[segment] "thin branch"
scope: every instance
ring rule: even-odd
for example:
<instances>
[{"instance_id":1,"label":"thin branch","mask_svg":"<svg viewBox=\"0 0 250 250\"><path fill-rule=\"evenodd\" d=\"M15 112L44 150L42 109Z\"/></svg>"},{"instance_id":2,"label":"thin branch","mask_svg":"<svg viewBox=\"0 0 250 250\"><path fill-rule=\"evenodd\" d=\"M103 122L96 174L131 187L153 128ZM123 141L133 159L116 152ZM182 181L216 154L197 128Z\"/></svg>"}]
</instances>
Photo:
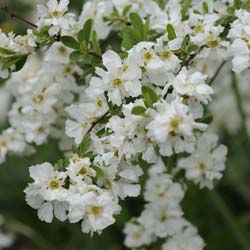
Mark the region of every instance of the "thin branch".
<instances>
[{"instance_id":1,"label":"thin branch","mask_svg":"<svg viewBox=\"0 0 250 250\"><path fill-rule=\"evenodd\" d=\"M221 71L226 62L227 61L223 61L217 70L214 75L209 82L208 85L212 85L213 83L214 82Z\"/></svg>"},{"instance_id":2,"label":"thin branch","mask_svg":"<svg viewBox=\"0 0 250 250\"><path fill-rule=\"evenodd\" d=\"M238 242L242 249L243 250L248 250L249 248L249 242L247 237L243 232L242 228L237 219L232 213L230 209L228 207L224 200L217 191L214 191L210 193L210 196L211 200L214 204L214 207L217 209L221 216L224 220L228 227L231 231L235 238Z\"/></svg>"},{"instance_id":3,"label":"thin branch","mask_svg":"<svg viewBox=\"0 0 250 250\"><path fill-rule=\"evenodd\" d=\"M250 153L250 138L247 127L247 117L244 109L242 97L240 91L237 80L236 75L235 73L232 73L232 81L231 85L234 92L236 103L240 116L241 120L242 128L245 135L246 144L247 148L246 148L249 153Z\"/></svg>"},{"instance_id":4,"label":"thin branch","mask_svg":"<svg viewBox=\"0 0 250 250\"><path fill-rule=\"evenodd\" d=\"M96 53L91 51L87 51L88 54L93 56L99 59L102 59L102 56Z\"/></svg>"},{"instance_id":5,"label":"thin branch","mask_svg":"<svg viewBox=\"0 0 250 250\"><path fill-rule=\"evenodd\" d=\"M180 68L177 72L178 75L182 69L182 68L186 66L187 68L192 62L194 58L195 60L195 57L207 46L205 45L203 46L201 46L198 52L194 54L190 55L190 56L187 60L182 63Z\"/></svg>"},{"instance_id":6,"label":"thin branch","mask_svg":"<svg viewBox=\"0 0 250 250\"><path fill-rule=\"evenodd\" d=\"M109 113L109 111L108 111L105 113L98 119L94 122L93 122L91 126L86 133L87 134L88 134L94 129L96 125L100 123Z\"/></svg>"},{"instance_id":7,"label":"thin branch","mask_svg":"<svg viewBox=\"0 0 250 250\"><path fill-rule=\"evenodd\" d=\"M0 10L1 10L7 14L12 18L17 18L17 19L22 21L27 24L33 27L34 28L38 28L38 26L22 17L13 12L6 6L1 6L0 4Z\"/></svg>"}]
</instances>

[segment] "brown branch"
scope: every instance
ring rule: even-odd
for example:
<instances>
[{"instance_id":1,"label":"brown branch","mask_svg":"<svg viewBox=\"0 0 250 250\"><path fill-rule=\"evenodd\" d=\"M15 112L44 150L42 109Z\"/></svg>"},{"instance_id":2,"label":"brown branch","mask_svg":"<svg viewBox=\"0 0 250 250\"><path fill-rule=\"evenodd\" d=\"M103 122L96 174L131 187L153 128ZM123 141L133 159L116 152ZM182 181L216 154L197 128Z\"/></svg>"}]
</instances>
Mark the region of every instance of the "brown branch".
<instances>
[{"instance_id":1,"label":"brown branch","mask_svg":"<svg viewBox=\"0 0 250 250\"><path fill-rule=\"evenodd\" d=\"M182 68L186 66L187 68L192 62L194 58L195 60L195 57L207 46L205 45L203 46L201 46L198 52L194 54L191 55L187 60L182 63L180 68L177 72L178 75L182 69Z\"/></svg>"},{"instance_id":2,"label":"brown branch","mask_svg":"<svg viewBox=\"0 0 250 250\"><path fill-rule=\"evenodd\" d=\"M91 127L87 130L86 134L88 134L94 129L96 125L100 123L109 113L109 111L108 111L105 113L98 119L94 122L92 123Z\"/></svg>"},{"instance_id":3,"label":"brown branch","mask_svg":"<svg viewBox=\"0 0 250 250\"><path fill-rule=\"evenodd\" d=\"M102 56L96 53L91 51L87 51L88 54L93 56L94 57L99 58L97 59L102 59Z\"/></svg>"},{"instance_id":4,"label":"brown branch","mask_svg":"<svg viewBox=\"0 0 250 250\"><path fill-rule=\"evenodd\" d=\"M209 82L208 85L212 85L213 81L214 82L221 71L226 62L227 61L223 61L216 71L215 73Z\"/></svg>"},{"instance_id":5,"label":"brown branch","mask_svg":"<svg viewBox=\"0 0 250 250\"><path fill-rule=\"evenodd\" d=\"M6 6L1 6L0 4L0 10L1 10L7 14L12 18L17 18L17 19L22 21L27 24L33 27L34 28L38 28L38 26L31 22L27 20L22 17L17 15L17 14L13 12Z\"/></svg>"}]
</instances>

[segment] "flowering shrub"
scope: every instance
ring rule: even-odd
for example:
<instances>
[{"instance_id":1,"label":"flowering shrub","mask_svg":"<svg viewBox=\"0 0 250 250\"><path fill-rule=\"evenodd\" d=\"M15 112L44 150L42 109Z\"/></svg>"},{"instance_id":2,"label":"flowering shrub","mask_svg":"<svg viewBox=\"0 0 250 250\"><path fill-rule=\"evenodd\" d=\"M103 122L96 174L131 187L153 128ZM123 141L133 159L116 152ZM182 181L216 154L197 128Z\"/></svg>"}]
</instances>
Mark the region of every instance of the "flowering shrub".
<instances>
[{"instance_id":1,"label":"flowering shrub","mask_svg":"<svg viewBox=\"0 0 250 250\"><path fill-rule=\"evenodd\" d=\"M185 218L181 203L188 190L187 182L191 181L201 188L212 189L216 181L222 179L228 148L219 144L219 137L208 129L212 120L207 105L213 101L213 84L226 61L232 61L232 71L239 75L244 73L250 66L249 1L170 1L136 0L89 1L84 5L80 16L68 12L69 0L49 0L46 5L37 5L37 22L24 35L6 34L0 31L0 77L10 87L14 100L8 116L10 127L0 135L0 161L4 162L8 154L26 155L35 154L37 146L44 144L51 138L56 139L64 157L53 163L46 162L30 167L29 171L32 181L24 191L27 203L38 212L39 219L50 224L55 216L59 221L80 222L83 233L98 234L114 223L122 208L120 201L130 197L137 197L142 194L145 201L144 209L139 216L128 221L124 228L126 247L140 249L162 239L162 250L204 250L205 244L194 225Z\"/></svg>"}]
</instances>

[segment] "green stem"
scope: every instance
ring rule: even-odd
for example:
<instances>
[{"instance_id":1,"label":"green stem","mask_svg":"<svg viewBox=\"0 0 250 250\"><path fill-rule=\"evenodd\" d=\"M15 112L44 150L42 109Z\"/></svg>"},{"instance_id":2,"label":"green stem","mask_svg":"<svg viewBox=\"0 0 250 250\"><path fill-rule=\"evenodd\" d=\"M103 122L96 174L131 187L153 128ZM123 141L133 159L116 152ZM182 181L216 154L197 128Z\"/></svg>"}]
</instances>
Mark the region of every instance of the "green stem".
<instances>
[{"instance_id":1,"label":"green stem","mask_svg":"<svg viewBox=\"0 0 250 250\"><path fill-rule=\"evenodd\" d=\"M31 240L36 248L36 249L45 250L49 249L53 250L56 248L53 246L48 242L33 229L30 227L18 221L17 221L12 220L7 223L6 224L7 228L12 231L22 235L25 237L26 237Z\"/></svg>"},{"instance_id":2,"label":"green stem","mask_svg":"<svg viewBox=\"0 0 250 250\"><path fill-rule=\"evenodd\" d=\"M238 223L237 219L228 208L225 202L221 197L218 192L215 191L210 193L211 199L213 201L214 205L215 209L216 208L223 218L225 222L231 230L235 238L238 242L242 249L243 250L249 250L249 246L250 244L244 234L241 227Z\"/></svg>"},{"instance_id":3,"label":"green stem","mask_svg":"<svg viewBox=\"0 0 250 250\"><path fill-rule=\"evenodd\" d=\"M240 115L242 127L246 140L246 144L248 153L250 153L250 139L249 134L247 128L247 119L243 106L243 102L239 88L237 81L236 74L234 73L232 73L232 88L234 92L235 97L238 110Z\"/></svg>"}]
</instances>

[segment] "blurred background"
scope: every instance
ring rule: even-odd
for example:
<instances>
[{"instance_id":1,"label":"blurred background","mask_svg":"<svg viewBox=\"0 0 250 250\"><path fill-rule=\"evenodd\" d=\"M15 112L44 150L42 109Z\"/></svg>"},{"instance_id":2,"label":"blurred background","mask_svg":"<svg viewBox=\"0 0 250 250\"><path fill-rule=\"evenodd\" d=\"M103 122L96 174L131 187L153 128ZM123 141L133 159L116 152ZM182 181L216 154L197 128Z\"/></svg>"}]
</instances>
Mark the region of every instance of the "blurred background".
<instances>
[{"instance_id":1,"label":"blurred background","mask_svg":"<svg viewBox=\"0 0 250 250\"><path fill-rule=\"evenodd\" d=\"M223 179L214 191L200 190L191 183L183 204L185 217L198 227L200 233L207 243L206 250L250 250L250 150L249 131L246 124L247 114L250 110L250 78L246 77L238 82L238 88L235 95L235 89L231 83L231 76L226 84L222 84L224 77L225 71L215 83L215 88L218 94L211 108L214 118L214 130L220 134L221 142L229 146L229 154L226 171ZM98 250L102 249L113 250L124 250L122 229L126 221L133 216L139 215L144 203L139 199L131 199L124 204L122 214L118 216L117 223L108 229L100 236L92 236L81 234L80 224L74 224L62 223L55 221L51 224L41 223L38 218L35 210L26 205L23 190L29 181L28 172L28 167L45 161L56 162L60 157L60 152L57 147L57 141L52 141L45 145L40 147L36 155L27 158L9 157L6 163L0 166L0 250L6 240L1 233L8 233L13 240L13 244L7 249L20 250ZM12 11L33 21L36 3L45 2L41 0L0 0L0 4L8 6ZM13 30L18 34L23 34L28 27L17 19L12 19L4 13L0 11L0 28L7 33ZM0 130L9 127L6 118L8 109L12 101L5 86L0 86ZM70 8L78 14L81 10L84 0L71 0ZM237 92L245 98L243 114L238 112L239 105L237 97ZM161 246L157 244L149 248L153 250L159 250Z\"/></svg>"}]
</instances>

